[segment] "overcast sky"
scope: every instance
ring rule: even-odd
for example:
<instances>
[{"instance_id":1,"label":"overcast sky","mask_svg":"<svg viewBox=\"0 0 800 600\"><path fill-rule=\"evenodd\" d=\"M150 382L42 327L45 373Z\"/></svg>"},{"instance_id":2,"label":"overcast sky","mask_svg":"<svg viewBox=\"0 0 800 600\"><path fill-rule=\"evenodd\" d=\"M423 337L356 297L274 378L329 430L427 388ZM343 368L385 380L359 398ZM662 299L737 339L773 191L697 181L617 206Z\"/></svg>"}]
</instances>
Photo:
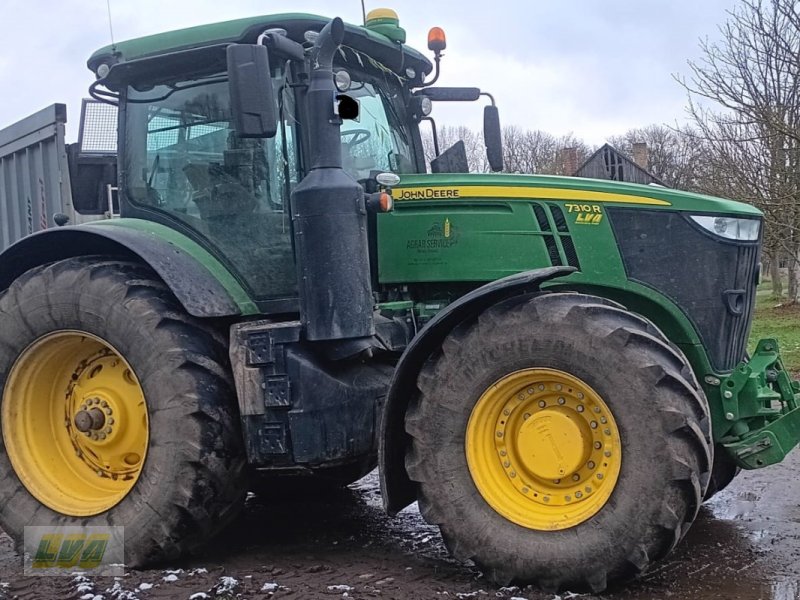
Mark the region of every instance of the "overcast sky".
<instances>
[{"instance_id":1,"label":"overcast sky","mask_svg":"<svg viewBox=\"0 0 800 600\"><path fill-rule=\"evenodd\" d=\"M474 0L366 0L367 9L388 6L398 12L410 44L426 53L426 32L433 25L444 27L448 41L440 84L477 86L495 95L503 123L544 130L557 135L571 132L595 145L630 128L656 123L673 123L684 118L685 92L673 79L673 74L687 74L686 60L698 56L698 38L717 35L717 27L737 0L496 0L482 3ZM0 27L0 128L56 101L68 104L70 142L76 137L80 103L93 76L85 67L86 58L96 49L110 42L106 0L2 0L3 14ZM261 14L304 11L361 23L360 0L321 1L303 0L110 0L114 34L117 41L177 28ZM435 115L440 122L480 126L482 110L477 106L437 105Z\"/></svg>"}]
</instances>

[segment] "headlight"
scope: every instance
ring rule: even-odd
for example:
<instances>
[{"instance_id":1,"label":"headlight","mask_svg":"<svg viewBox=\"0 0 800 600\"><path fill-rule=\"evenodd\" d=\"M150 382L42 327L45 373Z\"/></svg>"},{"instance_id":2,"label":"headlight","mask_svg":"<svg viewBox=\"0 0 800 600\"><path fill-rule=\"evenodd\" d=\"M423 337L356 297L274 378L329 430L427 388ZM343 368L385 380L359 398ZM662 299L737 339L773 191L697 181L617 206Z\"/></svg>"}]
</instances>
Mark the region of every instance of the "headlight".
<instances>
[{"instance_id":1,"label":"headlight","mask_svg":"<svg viewBox=\"0 0 800 600\"><path fill-rule=\"evenodd\" d=\"M706 230L720 237L740 241L754 241L758 239L760 228L760 220L756 219L748 219L718 216L706 216L692 215L691 219Z\"/></svg>"}]
</instances>

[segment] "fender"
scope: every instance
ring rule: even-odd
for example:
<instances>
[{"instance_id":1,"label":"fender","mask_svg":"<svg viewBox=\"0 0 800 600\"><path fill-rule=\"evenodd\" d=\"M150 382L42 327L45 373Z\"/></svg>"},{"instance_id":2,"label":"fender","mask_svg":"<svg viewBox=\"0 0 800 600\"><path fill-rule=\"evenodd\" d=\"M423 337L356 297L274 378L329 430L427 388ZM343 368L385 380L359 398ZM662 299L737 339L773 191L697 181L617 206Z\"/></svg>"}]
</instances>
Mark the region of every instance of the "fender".
<instances>
[{"instance_id":1,"label":"fender","mask_svg":"<svg viewBox=\"0 0 800 600\"><path fill-rule=\"evenodd\" d=\"M182 234L165 226L136 219L116 219L112 221L100 221L88 224L50 229L32 234L15 243L0 254L0 291L4 290L18 277L31 268L71 257L91 255L102 255L118 257L122 260L135 260L149 265L172 291L188 313L197 317L221 317L256 313L257 309L244 289L221 263L198 244Z\"/></svg>"},{"instance_id":2,"label":"fender","mask_svg":"<svg viewBox=\"0 0 800 600\"><path fill-rule=\"evenodd\" d=\"M384 507L387 513L394 515L416 500L416 487L407 474L405 468L405 456L408 440L404 427L404 418L410 400L417 392L415 384L419 373L428 357L441 345L449 333L462 321L476 316L492 305L511 297L539 291L541 284L551 279L569 275L577 270L573 267L548 267L524 272L500 279L485 285L463 296L435 315L413 339L399 360L391 381L380 423L379 452L380 481Z\"/></svg>"}]
</instances>

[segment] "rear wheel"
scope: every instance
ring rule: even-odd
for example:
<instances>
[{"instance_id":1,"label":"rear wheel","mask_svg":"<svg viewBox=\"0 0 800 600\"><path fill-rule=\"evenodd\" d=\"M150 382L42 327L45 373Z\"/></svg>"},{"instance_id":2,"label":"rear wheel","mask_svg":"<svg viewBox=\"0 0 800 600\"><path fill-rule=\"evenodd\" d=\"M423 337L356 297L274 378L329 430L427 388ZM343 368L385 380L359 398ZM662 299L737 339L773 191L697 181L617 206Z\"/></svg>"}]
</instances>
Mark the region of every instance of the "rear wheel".
<instances>
[{"instance_id":1,"label":"rear wheel","mask_svg":"<svg viewBox=\"0 0 800 600\"><path fill-rule=\"evenodd\" d=\"M169 289L144 266L96 257L72 258L27 272L0 296L0 387L2 430L0 453L0 525L19 542L26 525L98 525L125 526L125 564L135 566L173 557L198 547L236 514L245 493L245 463L233 386L229 372L225 336L186 314Z\"/></svg>"},{"instance_id":2,"label":"rear wheel","mask_svg":"<svg viewBox=\"0 0 800 600\"><path fill-rule=\"evenodd\" d=\"M420 394L406 416L406 429L412 441L406 464L410 477L418 483L420 511L428 521L439 525L449 549L460 559L473 559L496 583L536 583L548 590L604 589L608 583L635 576L672 549L695 518L709 479L711 458L709 409L684 358L651 323L603 299L575 294L548 294L505 302L486 311L477 321L461 324L446 340L439 355L431 359L418 380Z\"/></svg>"}]
</instances>

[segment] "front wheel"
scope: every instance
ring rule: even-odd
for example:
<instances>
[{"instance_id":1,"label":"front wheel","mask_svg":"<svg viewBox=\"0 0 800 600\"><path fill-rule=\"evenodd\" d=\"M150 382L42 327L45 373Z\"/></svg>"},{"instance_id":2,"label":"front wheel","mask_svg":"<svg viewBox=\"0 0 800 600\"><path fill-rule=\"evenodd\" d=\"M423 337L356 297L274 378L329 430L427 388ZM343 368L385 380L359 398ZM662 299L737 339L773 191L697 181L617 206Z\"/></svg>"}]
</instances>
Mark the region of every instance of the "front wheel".
<instances>
[{"instance_id":1,"label":"front wheel","mask_svg":"<svg viewBox=\"0 0 800 600\"><path fill-rule=\"evenodd\" d=\"M406 416L406 429L412 439L406 469L418 486L420 511L428 521L439 525L448 548L458 558L474 560L496 583L535 583L548 590L603 590L608 583L633 577L670 551L694 521L708 483L711 459L709 410L685 359L652 324L606 300L577 294L546 294L508 301L488 310L475 321L461 324L443 344L441 353L430 360L418 379L419 395Z\"/></svg>"},{"instance_id":2,"label":"front wheel","mask_svg":"<svg viewBox=\"0 0 800 600\"><path fill-rule=\"evenodd\" d=\"M168 288L145 266L97 257L67 259L26 273L0 294L0 387L2 434L0 449L0 525L19 543L25 526L83 525L124 526L125 563L131 567L174 557L195 548L226 524L241 505L245 491L245 461L224 336L186 314Z\"/></svg>"}]
</instances>

